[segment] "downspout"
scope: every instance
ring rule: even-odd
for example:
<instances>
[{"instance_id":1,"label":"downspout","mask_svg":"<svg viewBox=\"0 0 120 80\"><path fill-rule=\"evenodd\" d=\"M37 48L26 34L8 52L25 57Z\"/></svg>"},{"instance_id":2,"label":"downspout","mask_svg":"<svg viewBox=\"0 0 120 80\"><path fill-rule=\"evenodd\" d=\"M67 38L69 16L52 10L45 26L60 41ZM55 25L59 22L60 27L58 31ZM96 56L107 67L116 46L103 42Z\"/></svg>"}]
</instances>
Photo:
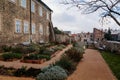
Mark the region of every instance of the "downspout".
<instances>
[{"instance_id":1,"label":"downspout","mask_svg":"<svg viewBox=\"0 0 120 80\"><path fill-rule=\"evenodd\" d=\"M32 21L31 8L31 0L30 1L30 33L29 37L30 45L32 42Z\"/></svg>"}]
</instances>

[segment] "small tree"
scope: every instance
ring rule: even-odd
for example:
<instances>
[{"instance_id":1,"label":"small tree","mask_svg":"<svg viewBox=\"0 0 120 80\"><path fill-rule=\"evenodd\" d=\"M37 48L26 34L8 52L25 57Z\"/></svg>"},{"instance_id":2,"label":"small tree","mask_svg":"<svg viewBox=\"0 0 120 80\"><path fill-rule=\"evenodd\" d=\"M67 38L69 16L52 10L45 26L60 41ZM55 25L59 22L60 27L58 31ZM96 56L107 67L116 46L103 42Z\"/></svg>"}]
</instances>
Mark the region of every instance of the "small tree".
<instances>
[{"instance_id":1,"label":"small tree","mask_svg":"<svg viewBox=\"0 0 120 80\"><path fill-rule=\"evenodd\" d=\"M57 27L54 27L54 30L55 34L63 34L62 30L61 32Z\"/></svg>"},{"instance_id":2,"label":"small tree","mask_svg":"<svg viewBox=\"0 0 120 80\"><path fill-rule=\"evenodd\" d=\"M110 27L107 33L105 33L104 37L106 38L104 39L111 40L112 40L111 32Z\"/></svg>"}]
</instances>

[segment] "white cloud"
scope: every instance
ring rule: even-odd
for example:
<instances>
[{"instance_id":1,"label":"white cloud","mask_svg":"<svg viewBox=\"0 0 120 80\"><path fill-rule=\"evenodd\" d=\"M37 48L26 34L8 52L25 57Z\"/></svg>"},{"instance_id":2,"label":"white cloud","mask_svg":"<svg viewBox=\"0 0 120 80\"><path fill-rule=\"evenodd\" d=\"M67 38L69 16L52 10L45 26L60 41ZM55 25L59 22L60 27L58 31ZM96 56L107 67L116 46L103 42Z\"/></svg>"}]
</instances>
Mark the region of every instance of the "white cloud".
<instances>
[{"instance_id":1,"label":"white cloud","mask_svg":"<svg viewBox=\"0 0 120 80\"><path fill-rule=\"evenodd\" d=\"M54 26L60 28L62 30L69 30L73 32L73 33L77 33L82 31L85 32L92 32L94 27L101 29L103 29L101 28L105 29L109 27L114 28L120 28L115 24L116 23L112 20L111 24L107 25L104 25L107 27L102 27L102 25L100 25L99 20L100 19L99 15L97 15L98 13L91 14L85 15L81 14L81 12L76 8L72 8L68 9L69 6L68 6L61 4L60 5L60 0L43 0L43 2L45 2L53 11L53 18L52 16L53 24Z\"/></svg>"}]
</instances>

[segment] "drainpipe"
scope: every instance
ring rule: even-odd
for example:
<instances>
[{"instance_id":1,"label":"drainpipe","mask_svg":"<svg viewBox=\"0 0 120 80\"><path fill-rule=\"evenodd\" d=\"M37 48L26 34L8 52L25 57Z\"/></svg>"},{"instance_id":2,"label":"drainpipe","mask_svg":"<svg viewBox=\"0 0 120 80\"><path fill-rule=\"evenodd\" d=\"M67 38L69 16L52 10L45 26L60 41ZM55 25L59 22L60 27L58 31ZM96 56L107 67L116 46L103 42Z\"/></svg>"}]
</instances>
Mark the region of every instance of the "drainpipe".
<instances>
[{"instance_id":1,"label":"drainpipe","mask_svg":"<svg viewBox=\"0 0 120 80\"><path fill-rule=\"evenodd\" d=\"M32 42L32 20L31 7L31 0L29 0L30 2L30 33L29 40L31 44Z\"/></svg>"}]
</instances>

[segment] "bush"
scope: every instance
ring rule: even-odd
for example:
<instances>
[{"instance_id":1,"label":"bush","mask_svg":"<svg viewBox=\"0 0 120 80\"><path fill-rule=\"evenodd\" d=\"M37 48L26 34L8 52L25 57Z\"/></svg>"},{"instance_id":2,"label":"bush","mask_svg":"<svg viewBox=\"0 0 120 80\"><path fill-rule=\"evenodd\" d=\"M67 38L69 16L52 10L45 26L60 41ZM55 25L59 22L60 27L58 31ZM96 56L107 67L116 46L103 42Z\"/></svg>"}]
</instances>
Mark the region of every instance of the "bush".
<instances>
[{"instance_id":1,"label":"bush","mask_svg":"<svg viewBox=\"0 0 120 80\"><path fill-rule=\"evenodd\" d=\"M73 61L70 60L67 56L63 55L61 59L54 64L57 65L61 67L67 71L68 73L69 74L73 72L76 68L75 63L74 65Z\"/></svg>"},{"instance_id":2,"label":"bush","mask_svg":"<svg viewBox=\"0 0 120 80\"><path fill-rule=\"evenodd\" d=\"M10 68L5 68L4 66L0 66L0 75L1 75L13 76L13 74L15 70L16 69Z\"/></svg>"},{"instance_id":3,"label":"bush","mask_svg":"<svg viewBox=\"0 0 120 80\"><path fill-rule=\"evenodd\" d=\"M50 56L48 55L34 54L32 54L23 58L25 59L23 60L34 60L45 59L49 60L50 58Z\"/></svg>"},{"instance_id":4,"label":"bush","mask_svg":"<svg viewBox=\"0 0 120 80\"><path fill-rule=\"evenodd\" d=\"M23 67L15 71L14 75L18 77L23 76L25 75L26 71L26 67Z\"/></svg>"},{"instance_id":5,"label":"bush","mask_svg":"<svg viewBox=\"0 0 120 80\"><path fill-rule=\"evenodd\" d=\"M23 53L24 51L24 49L22 45L20 45L12 47L12 52L15 53Z\"/></svg>"},{"instance_id":6,"label":"bush","mask_svg":"<svg viewBox=\"0 0 120 80\"><path fill-rule=\"evenodd\" d=\"M66 74L65 70L58 66L55 66L48 68L44 70L43 68L43 72L38 75L37 76L36 80L65 80L67 78L67 74Z\"/></svg>"},{"instance_id":7,"label":"bush","mask_svg":"<svg viewBox=\"0 0 120 80\"><path fill-rule=\"evenodd\" d=\"M1 47L4 52L8 52L11 51L11 46L4 45Z\"/></svg>"},{"instance_id":8,"label":"bush","mask_svg":"<svg viewBox=\"0 0 120 80\"><path fill-rule=\"evenodd\" d=\"M41 69L29 68L28 70L27 68L25 75L28 77L36 77L41 71Z\"/></svg>"},{"instance_id":9,"label":"bush","mask_svg":"<svg viewBox=\"0 0 120 80\"><path fill-rule=\"evenodd\" d=\"M12 52L15 53L20 53L24 54L31 53L37 51L39 51L39 46L32 45L26 46L21 45L17 45L13 47L12 48Z\"/></svg>"},{"instance_id":10,"label":"bush","mask_svg":"<svg viewBox=\"0 0 120 80\"><path fill-rule=\"evenodd\" d=\"M69 49L71 50L66 51L67 56L71 59L76 62L79 62L83 57L83 53L82 53L80 48L75 47L73 48Z\"/></svg>"},{"instance_id":11,"label":"bush","mask_svg":"<svg viewBox=\"0 0 120 80\"><path fill-rule=\"evenodd\" d=\"M41 71L41 69L37 69L31 68L27 69L26 67L21 67L23 68L18 69L14 72L14 76L20 77L23 76L32 77L36 77Z\"/></svg>"},{"instance_id":12,"label":"bush","mask_svg":"<svg viewBox=\"0 0 120 80\"><path fill-rule=\"evenodd\" d=\"M40 46L39 54L42 54L45 50L46 52L46 47L42 46L41 48Z\"/></svg>"},{"instance_id":13,"label":"bush","mask_svg":"<svg viewBox=\"0 0 120 80\"><path fill-rule=\"evenodd\" d=\"M2 54L2 57L5 61L11 59L21 59L22 58L22 54L16 53L4 53L6 54Z\"/></svg>"}]
</instances>

